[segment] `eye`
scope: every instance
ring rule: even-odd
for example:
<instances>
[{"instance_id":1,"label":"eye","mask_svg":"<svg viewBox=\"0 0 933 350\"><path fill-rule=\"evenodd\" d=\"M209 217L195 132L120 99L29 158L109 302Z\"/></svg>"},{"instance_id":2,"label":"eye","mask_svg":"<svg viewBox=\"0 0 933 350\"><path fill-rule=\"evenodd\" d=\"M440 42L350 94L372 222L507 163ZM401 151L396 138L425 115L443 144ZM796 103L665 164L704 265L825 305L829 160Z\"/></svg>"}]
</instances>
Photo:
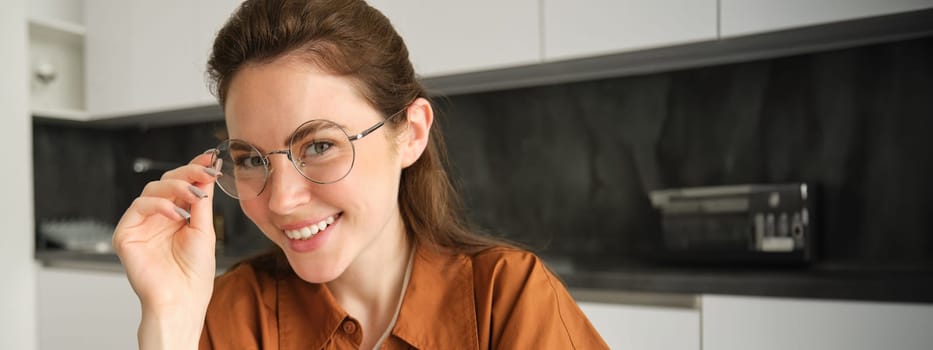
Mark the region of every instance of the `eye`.
<instances>
[{"instance_id":1,"label":"eye","mask_svg":"<svg viewBox=\"0 0 933 350\"><path fill-rule=\"evenodd\" d=\"M261 167L265 165L264 159L260 156L256 155L244 155L242 156L238 156L234 158L234 163L237 168L250 169Z\"/></svg>"},{"instance_id":2,"label":"eye","mask_svg":"<svg viewBox=\"0 0 933 350\"><path fill-rule=\"evenodd\" d=\"M333 145L333 143L325 141L317 141L306 144L304 149L303 156L308 157L321 156L330 149Z\"/></svg>"}]
</instances>

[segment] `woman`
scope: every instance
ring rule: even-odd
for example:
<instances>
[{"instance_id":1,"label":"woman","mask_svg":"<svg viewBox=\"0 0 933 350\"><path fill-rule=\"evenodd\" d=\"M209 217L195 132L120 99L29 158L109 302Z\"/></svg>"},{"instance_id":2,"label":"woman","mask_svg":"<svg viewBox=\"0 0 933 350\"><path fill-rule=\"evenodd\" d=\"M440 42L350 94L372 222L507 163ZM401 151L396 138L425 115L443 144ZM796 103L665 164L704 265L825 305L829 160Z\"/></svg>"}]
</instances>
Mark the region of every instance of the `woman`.
<instances>
[{"instance_id":1,"label":"woman","mask_svg":"<svg viewBox=\"0 0 933 350\"><path fill-rule=\"evenodd\" d=\"M217 35L208 69L225 116L230 139L148 185L120 219L113 242L143 307L138 336L141 348L257 349L380 348L454 349L459 348L606 348L603 342L556 277L532 254L472 233L464 224L458 198L444 170L444 150L431 105L415 76L404 44L386 18L361 0L246 0ZM276 253L245 261L216 279L211 204L214 183L239 201L244 212L278 248Z\"/></svg>"}]
</instances>

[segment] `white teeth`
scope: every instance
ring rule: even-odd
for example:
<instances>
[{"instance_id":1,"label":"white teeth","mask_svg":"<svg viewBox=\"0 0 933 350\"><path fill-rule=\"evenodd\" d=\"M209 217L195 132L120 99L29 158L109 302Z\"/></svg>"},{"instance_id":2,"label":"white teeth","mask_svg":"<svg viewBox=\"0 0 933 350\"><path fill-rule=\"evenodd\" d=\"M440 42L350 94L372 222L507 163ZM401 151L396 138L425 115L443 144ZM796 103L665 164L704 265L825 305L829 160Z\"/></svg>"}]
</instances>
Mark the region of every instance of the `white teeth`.
<instances>
[{"instance_id":1,"label":"white teeth","mask_svg":"<svg viewBox=\"0 0 933 350\"><path fill-rule=\"evenodd\" d=\"M285 230L285 235L291 239L298 239L305 240L310 238L314 236L319 232L325 230L329 225L334 223L335 220L333 216L330 216L325 219L315 224L307 226L297 230Z\"/></svg>"}]
</instances>

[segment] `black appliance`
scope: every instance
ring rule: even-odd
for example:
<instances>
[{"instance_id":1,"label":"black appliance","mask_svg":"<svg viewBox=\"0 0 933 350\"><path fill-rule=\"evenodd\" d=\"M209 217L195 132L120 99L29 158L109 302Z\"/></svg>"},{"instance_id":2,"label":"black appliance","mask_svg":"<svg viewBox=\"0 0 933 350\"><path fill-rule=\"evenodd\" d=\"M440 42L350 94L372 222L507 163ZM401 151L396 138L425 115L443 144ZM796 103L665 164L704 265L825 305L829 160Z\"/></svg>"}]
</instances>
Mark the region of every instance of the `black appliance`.
<instances>
[{"instance_id":1,"label":"black appliance","mask_svg":"<svg viewBox=\"0 0 933 350\"><path fill-rule=\"evenodd\" d=\"M814 253L814 236L813 189L805 183L761 184L665 189L650 192L651 203L660 212L662 233L660 256L665 259L695 261L728 262L798 263L812 261Z\"/></svg>"}]
</instances>

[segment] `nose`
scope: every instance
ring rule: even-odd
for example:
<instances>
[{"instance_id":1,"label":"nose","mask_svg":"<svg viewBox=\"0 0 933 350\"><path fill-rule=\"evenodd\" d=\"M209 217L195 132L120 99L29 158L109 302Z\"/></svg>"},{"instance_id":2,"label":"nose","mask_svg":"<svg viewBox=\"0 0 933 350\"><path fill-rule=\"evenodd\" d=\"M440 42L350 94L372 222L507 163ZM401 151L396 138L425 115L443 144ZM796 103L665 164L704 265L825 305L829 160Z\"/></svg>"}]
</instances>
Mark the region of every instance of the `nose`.
<instances>
[{"instance_id":1,"label":"nose","mask_svg":"<svg viewBox=\"0 0 933 350\"><path fill-rule=\"evenodd\" d=\"M289 214L296 208L309 201L311 197L308 184L310 183L295 169L293 165L287 157L283 155L281 156L269 156L270 168L271 170L267 179L266 189L268 197L268 205L270 210L275 213L281 215L285 215Z\"/></svg>"}]
</instances>

